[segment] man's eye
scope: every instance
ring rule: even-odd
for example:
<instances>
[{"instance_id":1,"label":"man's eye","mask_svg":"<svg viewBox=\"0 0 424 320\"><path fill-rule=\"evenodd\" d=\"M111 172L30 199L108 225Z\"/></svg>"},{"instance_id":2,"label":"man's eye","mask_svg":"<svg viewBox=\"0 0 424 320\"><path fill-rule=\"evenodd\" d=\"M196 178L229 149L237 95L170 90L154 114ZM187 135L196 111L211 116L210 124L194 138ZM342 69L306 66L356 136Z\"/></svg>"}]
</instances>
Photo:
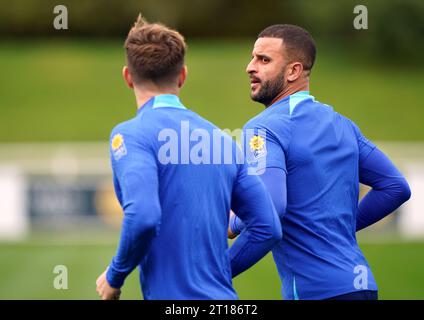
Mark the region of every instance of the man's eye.
<instances>
[{"instance_id":1,"label":"man's eye","mask_svg":"<svg viewBox=\"0 0 424 320\"><path fill-rule=\"evenodd\" d=\"M268 58L264 57L261 59L263 63L268 63L270 60Z\"/></svg>"}]
</instances>

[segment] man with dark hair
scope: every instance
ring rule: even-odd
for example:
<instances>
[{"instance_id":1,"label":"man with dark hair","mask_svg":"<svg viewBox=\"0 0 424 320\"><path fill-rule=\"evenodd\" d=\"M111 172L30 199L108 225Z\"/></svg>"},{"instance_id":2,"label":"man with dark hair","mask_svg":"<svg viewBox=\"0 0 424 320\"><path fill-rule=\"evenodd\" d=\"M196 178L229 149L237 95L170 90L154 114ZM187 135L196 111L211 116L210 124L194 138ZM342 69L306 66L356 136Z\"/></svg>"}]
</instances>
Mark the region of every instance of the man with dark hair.
<instances>
[{"instance_id":1,"label":"man with dark hair","mask_svg":"<svg viewBox=\"0 0 424 320\"><path fill-rule=\"evenodd\" d=\"M130 31L125 44L128 65L123 68L123 76L127 85L134 90L138 107L137 116L115 127L111 135L110 148L115 192L124 212L120 243L116 254L108 268L97 280L97 291L102 299L118 299L125 279L138 264L144 299L236 299L237 295L232 286L232 278L261 259L281 237L281 227L271 200L259 178L248 174L246 165L237 160L237 145L231 138L212 124L186 108L179 99L178 95L187 75L184 59L186 47L184 39L179 33L160 24L148 24L140 18ZM238 238L228 252L226 233L230 209L234 210L247 224L246 236ZM213 143L203 143L202 137L209 142L213 136L219 139L218 146Z\"/></svg>"},{"instance_id":2,"label":"man with dark hair","mask_svg":"<svg viewBox=\"0 0 424 320\"><path fill-rule=\"evenodd\" d=\"M309 78L316 56L315 44L310 34L302 28L291 25L275 25L262 30L255 43L251 60L247 67L251 82L251 99L265 105L266 109L244 125L244 131L253 130L255 134L249 140L245 152L252 168L258 168L258 173L269 191L282 224L283 238L272 251L282 283L282 294L285 299L378 299L377 286L369 266L356 241L356 232L378 221L396 209L410 197L410 189L404 177L386 156L370 141L366 138L352 121L334 111L332 107L319 102L309 94ZM244 229L243 220L234 215L230 219L229 236L233 237ZM359 182L372 188L358 205Z\"/></svg>"}]
</instances>

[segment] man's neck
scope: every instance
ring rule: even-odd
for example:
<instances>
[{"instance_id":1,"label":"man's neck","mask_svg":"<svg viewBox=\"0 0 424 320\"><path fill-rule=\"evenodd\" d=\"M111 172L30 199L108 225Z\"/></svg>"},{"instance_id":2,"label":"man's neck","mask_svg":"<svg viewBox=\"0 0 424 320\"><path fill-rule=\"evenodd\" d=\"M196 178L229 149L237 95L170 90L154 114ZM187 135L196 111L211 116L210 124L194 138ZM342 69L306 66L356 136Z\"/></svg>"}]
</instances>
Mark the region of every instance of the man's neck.
<instances>
[{"instance_id":1,"label":"man's neck","mask_svg":"<svg viewBox=\"0 0 424 320\"><path fill-rule=\"evenodd\" d=\"M142 107L145 103L153 97L156 96L164 94L169 94L178 95L179 93L179 89L163 89L163 90L144 88L135 88L134 91L136 97L137 107L138 109Z\"/></svg>"},{"instance_id":2,"label":"man's neck","mask_svg":"<svg viewBox=\"0 0 424 320\"><path fill-rule=\"evenodd\" d=\"M305 81L297 84L294 84L290 86L286 86L286 88L279 93L271 102L267 107L275 103L280 100L284 99L284 98L297 92L304 91L309 91L309 81Z\"/></svg>"}]
</instances>

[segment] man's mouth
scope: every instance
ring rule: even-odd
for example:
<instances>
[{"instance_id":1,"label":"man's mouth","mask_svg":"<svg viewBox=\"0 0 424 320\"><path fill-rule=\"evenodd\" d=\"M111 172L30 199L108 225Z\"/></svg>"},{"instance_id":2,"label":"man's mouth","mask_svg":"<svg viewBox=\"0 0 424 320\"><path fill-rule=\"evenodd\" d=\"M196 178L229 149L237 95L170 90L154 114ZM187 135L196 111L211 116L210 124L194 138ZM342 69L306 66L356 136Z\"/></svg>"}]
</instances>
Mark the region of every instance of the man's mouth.
<instances>
[{"instance_id":1,"label":"man's mouth","mask_svg":"<svg viewBox=\"0 0 424 320\"><path fill-rule=\"evenodd\" d=\"M255 89L260 83L260 79L253 77L250 80L251 85L251 89Z\"/></svg>"},{"instance_id":2,"label":"man's mouth","mask_svg":"<svg viewBox=\"0 0 424 320\"><path fill-rule=\"evenodd\" d=\"M250 80L251 83L259 83L260 81L260 79L255 77L251 77Z\"/></svg>"}]
</instances>

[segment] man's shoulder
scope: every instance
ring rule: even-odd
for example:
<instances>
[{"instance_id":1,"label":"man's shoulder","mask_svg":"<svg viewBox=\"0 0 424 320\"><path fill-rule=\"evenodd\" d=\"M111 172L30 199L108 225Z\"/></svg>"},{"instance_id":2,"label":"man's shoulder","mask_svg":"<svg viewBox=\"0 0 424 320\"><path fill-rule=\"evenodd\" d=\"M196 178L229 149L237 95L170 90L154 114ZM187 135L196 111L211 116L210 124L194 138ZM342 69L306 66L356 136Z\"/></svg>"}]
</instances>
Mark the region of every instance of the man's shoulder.
<instances>
[{"instance_id":1,"label":"man's shoulder","mask_svg":"<svg viewBox=\"0 0 424 320\"><path fill-rule=\"evenodd\" d=\"M111 134L111 139L118 135L124 136L128 139L139 141L148 141L157 134L157 126L154 126L153 119L149 119L149 115L146 113L145 117L141 118L140 115L130 119L122 122L118 124L112 129Z\"/></svg>"},{"instance_id":2,"label":"man's shoulder","mask_svg":"<svg viewBox=\"0 0 424 320\"><path fill-rule=\"evenodd\" d=\"M122 134L131 135L136 131L137 125L134 117L133 119L126 120L117 124L112 130L111 133L111 137L112 137L118 134Z\"/></svg>"},{"instance_id":3,"label":"man's shoulder","mask_svg":"<svg viewBox=\"0 0 424 320\"><path fill-rule=\"evenodd\" d=\"M215 129L220 130L220 128L212 122L205 118L200 115L194 111L187 109L187 112L189 116L188 118L192 120L193 121L195 121L203 127L205 128L203 129L210 129L214 130Z\"/></svg>"},{"instance_id":4,"label":"man's shoulder","mask_svg":"<svg viewBox=\"0 0 424 320\"><path fill-rule=\"evenodd\" d=\"M155 126L156 118L153 112L144 112L143 114L139 114L132 118L119 123L112 129L112 133L119 131L124 131L128 134L138 134L141 130L144 134L153 133L158 126ZM149 109L145 111L150 111Z\"/></svg>"},{"instance_id":5,"label":"man's shoulder","mask_svg":"<svg viewBox=\"0 0 424 320\"><path fill-rule=\"evenodd\" d=\"M332 105L324 103L319 101L314 98L313 100L305 101L305 103L309 104L310 108L308 108L303 112L308 113L312 112L314 117L318 117L320 119L327 119L330 121L339 121L346 125L350 127L357 127L355 123L350 119L346 116L336 111ZM297 110L302 111L302 107Z\"/></svg>"},{"instance_id":6,"label":"man's shoulder","mask_svg":"<svg viewBox=\"0 0 424 320\"><path fill-rule=\"evenodd\" d=\"M243 131L247 134L253 130L255 134L261 135L265 134L269 136L283 144L287 144L289 142L291 134L290 135L292 122L290 115L286 110L270 110L266 109L260 114L248 121L243 127ZM279 107L283 108L286 106L281 106Z\"/></svg>"}]
</instances>

